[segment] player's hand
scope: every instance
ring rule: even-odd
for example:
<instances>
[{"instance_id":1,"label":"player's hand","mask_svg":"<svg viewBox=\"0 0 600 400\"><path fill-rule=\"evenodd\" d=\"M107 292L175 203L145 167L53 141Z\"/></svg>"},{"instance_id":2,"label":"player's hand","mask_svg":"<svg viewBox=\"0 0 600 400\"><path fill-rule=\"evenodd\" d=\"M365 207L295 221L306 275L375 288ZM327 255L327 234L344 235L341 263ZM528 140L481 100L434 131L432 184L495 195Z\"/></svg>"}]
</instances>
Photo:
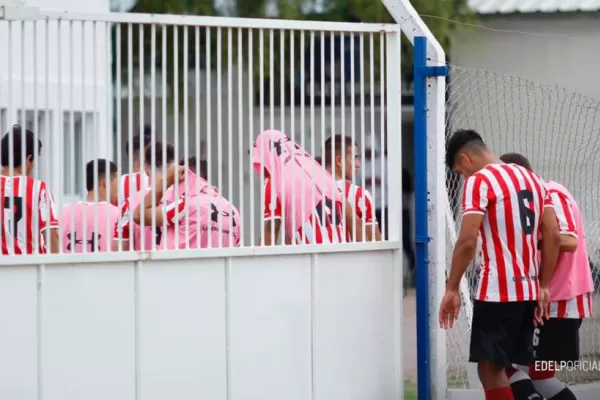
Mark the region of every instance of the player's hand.
<instances>
[{"instance_id":1,"label":"player's hand","mask_svg":"<svg viewBox=\"0 0 600 400\"><path fill-rule=\"evenodd\" d=\"M167 170L167 187L171 186L176 182L182 182L185 176L185 168L184 166L180 166L176 163L170 164Z\"/></svg>"},{"instance_id":2,"label":"player's hand","mask_svg":"<svg viewBox=\"0 0 600 400\"><path fill-rule=\"evenodd\" d=\"M550 293L548 287L540 287L538 302L535 312L534 317L534 327L543 326L545 320L549 319L549 311Z\"/></svg>"},{"instance_id":3,"label":"player's hand","mask_svg":"<svg viewBox=\"0 0 600 400\"><path fill-rule=\"evenodd\" d=\"M439 324L442 329L449 329L453 327L455 322L458 317L460 311L461 301L460 295L458 291L450 290L447 289L441 301L439 315Z\"/></svg>"}]
</instances>

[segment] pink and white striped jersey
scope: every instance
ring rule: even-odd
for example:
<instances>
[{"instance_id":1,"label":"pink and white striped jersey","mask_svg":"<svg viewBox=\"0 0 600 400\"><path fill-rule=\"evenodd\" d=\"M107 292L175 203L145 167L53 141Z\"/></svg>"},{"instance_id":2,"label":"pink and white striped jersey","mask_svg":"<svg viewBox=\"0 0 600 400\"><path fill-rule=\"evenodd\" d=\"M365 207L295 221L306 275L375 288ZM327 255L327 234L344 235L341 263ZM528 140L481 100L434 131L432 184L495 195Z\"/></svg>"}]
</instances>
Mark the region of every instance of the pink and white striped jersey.
<instances>
[{"instance_id":1,"label":"pink and white striped jersey","mask_svg":"<svg viewBox=\"0 0 600 400\"><path fill-rule=\"evenodd\" d=\"M59 224L56 213L53 198L45 182L26 176L16 176L12 177L0 176L0 202L2 206L2 212L0 216L0 240L2 255L45 254L47 250L42 233L46 228L58 228Z\"/></svg>"},{"instance_id":2,"label":"pink and white striped jersey","mask_svg":"<svg viewBox=\"0 0 600 400\"><path fill-rule=\"evenodd\" d=\"M111 251L113 230L120 213L119 208L107 202L80 202L73 204L64 206L62 211L61 222L63 229L63 252L68 253L99 252Z\"/></svg>"},{"instance_id":3,"label":"pink and white striped jersey","mask_svg":"<svg viewBox=\"0 0 600 400\"><path fill-rule=\"evenodd\" d=\"M485 167L467 179L464 184L462 208L463 216L474 213L483 215L483 222L480 230L482 263L479 273L477 288L474 298L481 301L498 302L533 301L538 299L539 291L539 259L537 255L537 244L540 233L544 207L552 207L552 203L541 178L530 171L514 164L493 164Z\"/></svg>"},{"instance_id":4,"label":"pink and white striped jersey","mask_svg":"<svg viewBox=\"0 0 600 400\"><path fill-rule=\"evenodd\" d=\"M342 211L342 201L333 201L325 197L317 206L311 215L306 215L304 223L297 228L296 232L286 232L286 236L291 235L295 244L311 244L334 243L340 243L345 241L345 226ZM264 189L264 209L263 218L265 221L270 220L282 219L283 214L282 209L281 202L269 178L266 178ZM300 204L295 212L301 212ZM286 212L293 212L289 208Z\"/></svg>"},{"instance_id":5,"label":"pink and white striped jersey","mask_svg":"<svg viewBox=\"0 0 600 400\"><path fill-rule=\"evenodd\" d=\"M150 181L148 176L143 172L137 172L135 173L125 174L120 177L119 185L118 202L119 205L122 205L124 201L130 198L134 194L140 191L149 187Z\"/></svg>"},{"instance_id":6,"label":"pink and white striped jersey","mask_svg":"<svg viewBox=\"0 0 600 400\"><path fill-rule=\"evenodd\" d=\"M593 280L590 268L583 226L583 217L576 201L572 195L564 186L552 181L548 181L545 186L548 191L557 216L557 221L561 235L570 235L577 239L577 249L573 252L561 252L550 283L550 317L557 318L574 318L579 319L592 317L592 309L591 294L594 290Z\"/></svg>"},{"instance_id":7,"label":"pink and white striped jersey","mask_svg":"<svg viewBox=\"0 0 600 400\"><path fill-rule=\"evenodd\" d=\"M361 218L365 223L365 225L377 225L377 220L375 216L372 197L370 193L361 187L356 185L349 181L345 180L339 180L335 182L344 194L345 198L350 204L359 218ZM353 230L351 226L348 227L347 240L352 241L352 234Z\"/></svg>"}]
</instances>

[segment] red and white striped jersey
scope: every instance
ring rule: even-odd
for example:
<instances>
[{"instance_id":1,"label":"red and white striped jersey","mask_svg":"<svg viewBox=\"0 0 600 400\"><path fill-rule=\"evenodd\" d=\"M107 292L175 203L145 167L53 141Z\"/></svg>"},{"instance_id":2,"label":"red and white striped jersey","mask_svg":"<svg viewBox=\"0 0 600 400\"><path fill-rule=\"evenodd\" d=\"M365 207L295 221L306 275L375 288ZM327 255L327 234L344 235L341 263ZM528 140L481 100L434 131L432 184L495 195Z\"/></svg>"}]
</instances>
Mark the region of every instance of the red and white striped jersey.
<instances>
[{"instance_id":1,"label":"red and white striped jersey","mask_svg":"<svg viewBox=\"0 0 600 400\"><path fill-rule=\"evenodd\" d=\"M552 301L549 306L549 314L550 318L580 319L592 317L592 293L585 293L574 298L566 300Z\"/></svg>"},{"instance_id":2,"label":"red and white striped jersey","mask_svg":"<svg viewBox=\"0 0 600 400\"><path fill-rule=\"evenodd\" d=\"M344 194L345 199L349 202L358 217L362 219L366 225L377 225L377 220L375 216L372 197L369 192L347 180L339 180L335 182ZM347 240L352 242L353 236L353 230L351 226L347 230Z\"/></svg>"},{"instance_id":3,"label":"red and white striped jersey","mask_svg":"<svg viewBox=\"0 0 600 400\"><path fill-rule=\"evenodd\" d=\"M46 228L58 228L59 224L53 198L45 182L26 176L18 176L12 177L0 176L0 200L2 204L2 214L0 214L0 240L2 248L2 255L45 254L47 250L42 233Z\"/></svg>"},{"instance_id":4,"label":"red and white striped jersey","mask_svg":"<svg viewBox=\"0 0 600 400\"><path fill-rule=\"evenodd\" d=\"M344 242L345 231L344 222L342 218L342 203L325 200L318 208L313 211L312 215L308 216L304 224L294 232L286 232L286 236L291 235L295 244L308 244L339 243ZM263 217L265 221L270 220L282 219L282 209L280 199L274 191L270 183L270 179L266 178L264 189L264 212ZM336 225L332 224L335 219ZM287 213L293 210L286 210Z\"/></svg>"},{"instance_id":5,"label":"red and white striped jersey","mask_svg":"<svg viewBox=\"0 0 600 400\"><path fill-rule=\"evenodd\" d=\"M480 301L497 302L532 301L538 300L539 286L539 260L537 256L537 244L540 233L544 207L552 207L552 202L541 178L525 168L512 164L493 164L487 166L467 179L464 184L462 208L463 216L474 213L483 215L483 222L480 229L482 265L480 269L475 299Z\"/></svg>"},{"instance_id":6,"label":"red and white striped jersey","mask_svg":"<svg viewBox=\"0 0 600 400\"><path fill-rule=\"evenodd\" d=\"M140 191L149 187L149 177L143 172L135 172L137 173L125 174L120 177L118 199L118 204L122 205L124 201L128 199L133 195Z\"/></svg>"}]
</instances>

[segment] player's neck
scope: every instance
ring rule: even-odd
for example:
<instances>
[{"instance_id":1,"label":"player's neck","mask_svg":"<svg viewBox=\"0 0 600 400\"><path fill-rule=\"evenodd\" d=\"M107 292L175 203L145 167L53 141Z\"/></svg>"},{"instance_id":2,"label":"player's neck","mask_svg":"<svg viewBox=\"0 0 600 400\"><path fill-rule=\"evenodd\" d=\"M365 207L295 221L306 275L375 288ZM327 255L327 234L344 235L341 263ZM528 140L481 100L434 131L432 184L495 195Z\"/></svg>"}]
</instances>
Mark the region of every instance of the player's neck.
<instances>
[{"instance_id":1,"label":"player's neck","mask_svg":"<svg viewBox=\"0 0 600 400\"><path fill-rule=\"evenodd\" d=\"M10 167L2 167L0 171L0 175L5 176L20 176L25 175L21 167L16 167L12 168L12 172Z\"/></svg>"},{"instance_id":2,"label":"player's neck","mask_svg":"<svg viewBox=\"0 0 600 400\"><path fill-rule=\"evenodd\" d=\"M491 154L484 156L483 162L484 166L486 166L494 164L503 164L503 161L499 160L501 159L492 154Z\"/></svg>"},{"instance_id":3,"label":"player's neck","mask_svg":"<svg viewBox=\"0 0 600 400\"><path fill-rule=\"evenodd\" d=\"M326 168L327 172L329 172L332 176L333 174L335 181L342 180L344 179L341 174L337 173L339 172L337 170L334 174L331 169L332 168Z\"/></svg>"},{"instance_id":4,"label":"player's neck","mask_svg":"<svg viewBox=\"0 0 600 400\"><path fill-rule=\"evenodd\" d=\"M95 192L97 191L88 191L86 201L91 203L98 202L105 202L106 200L106 194L101 191Z\"/></svg>"}]
</instances>

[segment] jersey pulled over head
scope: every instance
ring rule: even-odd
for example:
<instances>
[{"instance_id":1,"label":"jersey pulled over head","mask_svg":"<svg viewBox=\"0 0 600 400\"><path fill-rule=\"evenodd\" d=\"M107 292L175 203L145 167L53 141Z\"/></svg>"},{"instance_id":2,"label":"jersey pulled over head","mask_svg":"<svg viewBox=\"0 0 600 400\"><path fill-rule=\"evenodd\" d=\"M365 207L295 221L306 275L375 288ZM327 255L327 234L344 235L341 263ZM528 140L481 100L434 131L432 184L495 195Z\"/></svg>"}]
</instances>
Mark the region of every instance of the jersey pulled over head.
<instances>
[{"instance_id":1,"label":"jersey pulled over head","mask_svg":"<svg viewBox=\"0 0 600 400\"><path fill-rule=\"evenodd\" d=\"M284 217L286 227L291 233L299 228L311 216L313 211L325 200L338 202L342 201L342 197L333 177L308 153L304 149L281 132L276 130L269 130L260 134L254 142L253 157L253 164L256 171L259 175L263 174L272 181L275 192L286 210Z\"/></svg>"}]
</instances>

